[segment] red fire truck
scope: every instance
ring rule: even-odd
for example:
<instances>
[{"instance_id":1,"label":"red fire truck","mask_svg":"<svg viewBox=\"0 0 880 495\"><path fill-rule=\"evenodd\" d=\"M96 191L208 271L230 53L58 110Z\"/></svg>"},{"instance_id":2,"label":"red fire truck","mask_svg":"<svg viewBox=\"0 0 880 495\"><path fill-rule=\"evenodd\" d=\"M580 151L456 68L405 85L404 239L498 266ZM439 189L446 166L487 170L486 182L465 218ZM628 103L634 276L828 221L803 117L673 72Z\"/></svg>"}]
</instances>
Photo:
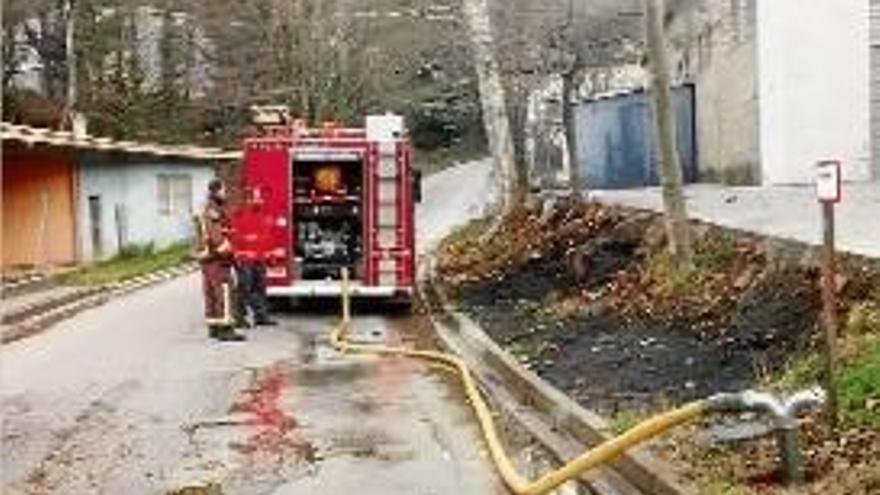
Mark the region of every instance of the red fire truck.
<instances>
[{"instance_id":1,"label":"red fire truck","mask_svg":"<svg viewBox=\"0 0 880 495\"><path fill-rule=\"evenodd\" d=\"M420 199L420 176L412 167L410 146L401 117L393 115L367 116L365 128L344 128L329 124L316 128L306 128L301 122L280 118L276 121L262 117L259 135L245 139L240 184L247 203L257 206L263 218L263 228L253 229L254 222L234 226L235 236L259 237L267 264L267 291L270 298L291 298L333 296L341 293L341 269L348 268L352 281L352 295L383 298L408 305L414 292L416 256L414 238L414 203Z\"/></svg>"}]
</instances>

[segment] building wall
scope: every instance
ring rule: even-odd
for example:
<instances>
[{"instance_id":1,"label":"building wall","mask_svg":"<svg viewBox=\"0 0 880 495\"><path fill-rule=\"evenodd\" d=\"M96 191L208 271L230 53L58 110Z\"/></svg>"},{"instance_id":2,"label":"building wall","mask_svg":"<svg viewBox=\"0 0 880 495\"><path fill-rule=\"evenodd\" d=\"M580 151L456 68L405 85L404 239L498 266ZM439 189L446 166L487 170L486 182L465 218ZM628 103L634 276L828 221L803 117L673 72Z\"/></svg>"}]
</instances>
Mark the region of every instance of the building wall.
<instances>
[{"instance_id":1,"label":"building wall","mask_svg":"<svg viewBox=\"0 0 880 495\"><path fill-rule=\"evenodd\" d=\"M870 7L870 62L871 72L870 76L871 82L871 129L873 176L874 180L880 180L880 0L871 0Z\"/></svg>"},{"instance_id":2,"label":"building wall","mask_svg":"<svg viewBox=\"0 0 880 495\"><path fill-rule=\"evenodd\" d=\"M528 183L530 187L561 187L569 183L570 173L566 137L563 123L562 92L562 78L558 76L549 76L541 86L530 93L526 111L524 149L528 173Z\"/></svg>"},{"instance_id":3,"label":"building wall","mask_svg":"<svg viewBox=\"0 0 880 495\"><path fill-rule=\"evenodd\" d=\"M3 226L2 267L70 264L76 261L74 213L74 165L68 157L62 154L31 150L4 149L2 172L2 220Z\"/></svg>"},{"instance_id":4,"label":"building wall","mask_svg":"<svg viewBox=\"0 0 880 495\"><path fill-rule=\"evenodd\" d=\"M831 158L840 159L844 165L844 178L848 180L864 180L870 178L869 55L869 0L763 0L758 3L758 33L761 113L760 128L762 151L762 177L765 184L791 184L812 182L814 164L819 160Z\"/></svg>"},{"instance_id":5,"label":"building wall","mask_svg":"<svg viewBox=\"0 0 880 495\"><path fill-rule=\"evenodd\" d=\"M697 143L699 148L699 168L702 180L736 183L758 183L760 172L760 156L756 29L756 0L704 0L699 2L685 2L675 16L669 32L673 47L670 61L679 82L692 82L695 86Z\"/></svg>"},{"instance_id":6,"label":"building wall","mask_svg":"<svg viewBox=\"0 0 880 495\"><path fill-rule=\"evenodd\" d=\"M151 243L158 248L191 238L193 234L192 215L203 206L208 183L214 175L214 169L207 164L149 163L114 163L91 155L83 163L79 176L80 188L78 211L81 252L85 261L109 257L118 252L120 245L140 245ZM182 175L191 177L191 195L189 208L166 213L160 210L159 195L159 177L163 175ZM101 211L99 225L100 252L96 252L90 210L90 197L100 197Z\"/></svg>"}]
</instances>

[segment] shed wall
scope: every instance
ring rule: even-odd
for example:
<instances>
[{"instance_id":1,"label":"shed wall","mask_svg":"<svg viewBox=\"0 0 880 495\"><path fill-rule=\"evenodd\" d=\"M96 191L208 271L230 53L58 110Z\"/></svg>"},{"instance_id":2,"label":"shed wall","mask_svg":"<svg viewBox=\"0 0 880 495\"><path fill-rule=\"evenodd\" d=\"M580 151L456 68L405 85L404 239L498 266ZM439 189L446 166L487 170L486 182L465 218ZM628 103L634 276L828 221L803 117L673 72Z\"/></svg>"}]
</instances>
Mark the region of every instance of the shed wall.
<instances>
[{"instance_id":1,"label":"shed wall","mask_svg":"<svg viewBox=\"0 0 880 495\"><path fill-rule=\"evenodd\" d=\"M73 207L74 185L74 164L65 154L32 150L11 150L5 149L3 153L2 182L2 221L3 225L2 260L3 267L23 266L58 265L75 263L76 257Z\"/></svg>"},{"instance_id":2,"label":"shed wall","mask_svg":"<svg viewBox=\"0 0 880 495\"><path fill-rule=\"evenodd\" d=\"M208 183L214 176L214 169L207 164L149 163L116 163L101 161L91 156L81 167L78 213L81 234L79 240L84 260L92 260L109 257L117 253L122 245L142 245L151 243L157 248L166 247L174 243L191 239L193 234L192 216L203 206ZM163 175L190 176L192 192L189 208L170 212L161 211L159 199L159 178ZM98 232L99 242L95 243L90 198L99 198L101 209ZM100 253L96 249L96 244L100 245Z\"/></svg>"}]
</instances>

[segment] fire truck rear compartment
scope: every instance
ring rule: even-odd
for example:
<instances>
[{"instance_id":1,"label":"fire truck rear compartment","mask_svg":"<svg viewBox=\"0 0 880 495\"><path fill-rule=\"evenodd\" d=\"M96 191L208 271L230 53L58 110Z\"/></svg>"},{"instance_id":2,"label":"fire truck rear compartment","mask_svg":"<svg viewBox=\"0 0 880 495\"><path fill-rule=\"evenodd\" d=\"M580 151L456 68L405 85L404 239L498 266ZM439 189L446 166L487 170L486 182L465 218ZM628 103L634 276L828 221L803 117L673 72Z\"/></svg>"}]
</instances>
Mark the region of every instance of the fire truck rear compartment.
<instances>
[{"instance_id":1,"label":"fire truck rear compartment","mask_svg":"<svg viewBox=\"0 0 880 495\"><path fill-rule=\"evenodd\" d=\"M294 161L292 168L293 178L293 239L296 269L300 280L340 280L342 267L348 267L355 279L361 279L363 252L363 164L359 161Z\"/></svg>"}]
</instances>

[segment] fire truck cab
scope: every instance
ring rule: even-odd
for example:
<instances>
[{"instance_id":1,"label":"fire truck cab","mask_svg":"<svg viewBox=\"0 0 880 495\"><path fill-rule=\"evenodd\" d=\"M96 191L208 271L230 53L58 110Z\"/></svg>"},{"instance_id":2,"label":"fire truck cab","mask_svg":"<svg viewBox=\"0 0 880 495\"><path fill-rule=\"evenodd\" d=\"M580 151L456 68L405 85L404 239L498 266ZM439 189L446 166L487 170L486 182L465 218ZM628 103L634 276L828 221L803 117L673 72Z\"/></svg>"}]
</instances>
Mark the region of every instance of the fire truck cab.
<instances>
[{"instance_id":1,"label":"fire truck cab","mask_svg":"<svg viewBox=\"0 0 880 495\"><path fill-rule=\"evenodd\" d=\"M420 197L420 176L412 169L410 145L401 116L391 115L367 116L365 128L344 128L329 124L316 129L306 127L299 121L291 120L272 108L281 117L275 122L263 115L259 135L245 139L240 184L246 202L259 208L264 227L255 230L252 223L233 226L235 237L259 236L267 265L267 293L270 298L292 298L334 296L341 294L342 269L346 267L351 275L351 292L354 296L384 298L409 305L414 292L415 274L414 202Z\"/></svg>"}]
</instances>

